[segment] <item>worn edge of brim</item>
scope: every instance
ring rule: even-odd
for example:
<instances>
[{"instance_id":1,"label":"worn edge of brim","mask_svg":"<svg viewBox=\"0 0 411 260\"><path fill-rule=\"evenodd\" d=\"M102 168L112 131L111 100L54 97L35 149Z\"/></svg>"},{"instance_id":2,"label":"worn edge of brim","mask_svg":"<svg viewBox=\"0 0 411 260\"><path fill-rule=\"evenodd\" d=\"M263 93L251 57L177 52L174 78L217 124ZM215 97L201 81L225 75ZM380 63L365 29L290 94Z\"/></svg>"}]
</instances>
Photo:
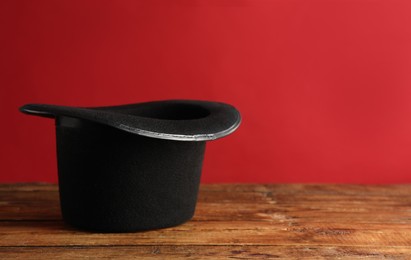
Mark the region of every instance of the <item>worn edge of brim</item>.
<instances>
[{"instance_id":1,"label":"worn edge of brim","mask_svg":"<svg viewBox=\"0 0 411 260\"><path fill-rule=\"evenodd\" d=\"M218 139L226 136L232 133L240 126L241 122L241 118L238 114L238 120L229 128L225 130L216 133L210 134L201 134L189 135L173 134L161 133L140 129L132 127L122 124L115 126L113 126L117 128L131 133L153 138L169 140L182 141L210 141Z\"/></svg>"}]
</instances>

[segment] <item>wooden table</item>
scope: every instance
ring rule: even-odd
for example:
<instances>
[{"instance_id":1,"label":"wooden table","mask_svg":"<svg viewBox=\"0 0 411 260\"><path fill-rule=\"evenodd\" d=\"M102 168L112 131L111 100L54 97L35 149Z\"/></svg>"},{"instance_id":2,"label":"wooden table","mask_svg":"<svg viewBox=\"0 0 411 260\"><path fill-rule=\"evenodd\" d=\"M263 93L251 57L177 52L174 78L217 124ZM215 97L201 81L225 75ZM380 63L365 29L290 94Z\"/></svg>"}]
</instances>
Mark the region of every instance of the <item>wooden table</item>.
<instances>
[{"instance_id":1,"label":"wooden table","mask_svg":"<svg viewBox=\"0 0 411 260\"><path fill-rule=\"evenodd\" d=\"M192 221L177 227L153 231L121 234L104 234L84 232L67 226L62 222L59 208L58 191L56 185L42 184L20 184L8 185L2 184L0 188L0 259L54 259L58 258L73 259L80 257L100 258L177 259L224 259L228 258L241 259L301 258L380 259L411 259L411 185L375 186L343 185L202 185L196 215Z\"/></svg>"}]
</instances>

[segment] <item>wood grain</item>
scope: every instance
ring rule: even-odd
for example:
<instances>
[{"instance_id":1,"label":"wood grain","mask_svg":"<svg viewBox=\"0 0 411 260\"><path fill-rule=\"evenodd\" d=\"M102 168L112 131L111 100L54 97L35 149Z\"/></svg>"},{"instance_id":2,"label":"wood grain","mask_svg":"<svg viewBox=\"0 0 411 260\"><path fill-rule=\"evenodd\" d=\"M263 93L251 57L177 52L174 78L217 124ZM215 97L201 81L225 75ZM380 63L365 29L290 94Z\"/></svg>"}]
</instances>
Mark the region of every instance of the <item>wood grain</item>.
<instances>
[{"instance_id":1,"label":"wood grain","mask_svg":"<svg viewBox=\"0 0 411 260\"><path fill-rule=\"evenodd\" d=\"M71 259L77 257L91 258L162 259L180 259L184 257L190 259L267 259L276 258L299 259L303 258L320 259L338 258L343 259L411 259L411 185L302 185L298 184L276 185L203 185L200 190L199 201L194 219L186 224L171 228L152 231L121 234L104 234L85 232L68 226L62 222L60 213L57 186L48 184L2 184L0 188L0 259L23 259L54 258Z\"/></svg>"},{"instance_id":2,"label":"wood grain","mask_svg":"<svg viewBox=\"0 0 411 260\"><path fill-rule=\"evenodd\" d=\"M387 248L371 247L312 246L286 245L288 246L170 246L154 245L152 246L134 246L114 247L110 246L102 247L79 247L75 246L71 247L0 247L0 254L1 259L28 259L41 256L44 259L141 259L228 259L334 259L409 259L409 248L405 247L391 247Z\"/></svg>"}]
</instances>

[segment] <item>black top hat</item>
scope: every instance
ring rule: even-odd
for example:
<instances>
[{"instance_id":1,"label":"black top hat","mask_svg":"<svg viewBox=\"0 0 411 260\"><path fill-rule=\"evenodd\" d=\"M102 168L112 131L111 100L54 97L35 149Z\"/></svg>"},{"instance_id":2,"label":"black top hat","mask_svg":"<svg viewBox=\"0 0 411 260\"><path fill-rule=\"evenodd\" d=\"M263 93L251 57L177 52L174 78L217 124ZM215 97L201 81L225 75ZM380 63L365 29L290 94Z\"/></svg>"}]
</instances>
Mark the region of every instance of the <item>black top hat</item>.
<instances>
[{"instance_id":1,"label":"black top hat","mask_svg":"<svg viewBox=\"0 0 411 260\"><path fill-rule=\"evenodd\" d=\"M241 119L239 112L233 107L227 104L214 102L185 100L169 100L108 107L85 108L38 104L25 105L19 109L25 113L56 119L56 126L58 169L61 205L63 217L66 222L80 228L104 232L122 232L162 228L176 225L191 219L194 213L206 141L223 137L235 131L239 126Z\"/></svg>"}]
</instances>

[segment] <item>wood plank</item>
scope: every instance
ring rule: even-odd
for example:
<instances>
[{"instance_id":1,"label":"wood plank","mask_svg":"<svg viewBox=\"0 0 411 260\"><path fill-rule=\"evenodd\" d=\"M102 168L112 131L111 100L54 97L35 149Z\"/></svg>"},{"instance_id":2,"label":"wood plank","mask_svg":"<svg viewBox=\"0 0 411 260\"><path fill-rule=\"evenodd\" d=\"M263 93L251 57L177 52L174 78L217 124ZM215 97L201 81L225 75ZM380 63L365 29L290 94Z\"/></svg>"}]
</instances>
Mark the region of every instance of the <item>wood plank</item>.
<instances>
[{"instance_id":1,"label":"wood plank","mask_svg":"<svg viewBox=\"0 0 411 260\"><path fill-rule=\"evenodd\" d=\"M231 245L235 244L248 245L287 245L291 244L310 245L347 245L354 246L359 245L390 246L411 246L411 233L409 224L395 224L391 223L383 224L330 224L314 223L302 225L290 225L286 223L275 222L271 223L263 222L232 221L226 222L220 221L216 222L208 221L206 222L189 222L177 227L152 231L120 234L104 234L84 232L67 226L60 222L3 222L0 231L0 246L76 246L86 245L90 246L115 245L119 246L134 245L153 245L157 244L168 245Z\"/></svg>"},{"instance_id":2,"label":"wood plank","mask_svg":"<svg viewBox=\"0 0 411 260\"><path fill-rule=\"evenodd\" d=\"M114 247L110 246L102 247L0 247L0 259L38 259L41 254L41 259L72 259L76 258L99 259L151 259L155 258L162 259L226 259L230 258L235 259L276 259L280 258L293 259L330 259L388 259L408 259L410 250L408 247L388 247L382 248L373 246L365 247L322 246L311 247L309 246L291 246L287 245L283 246L167 246L158 245L154 246L134 246Z\"/></svg>"},{"instance_id":3,"label":"wood plank","mask_svg":"<svg viewBox=\"0 0 411 260\"><path fill-rule=\"evenodd\" d=\"M44 183L15 183L11 184L3 183L1 184L0 185L0 191L8 191L19 192L23 192L28 191L26 192L41 191L58 191L58 187L56 184Z\"/></svg>"},{"instance_id":4,"label":"wood plank","mask_svg":"<svg viewBox=\"0 0 411 260\"><path fill-rule=\"evenodd\" d=\"M351 185L346 189L341 189L340 185L327 186L320 189L312 188L317 186L309 185L307 190L300 189L298 185L287 185L273 186L272 191L266 192L266 186L260 185L254 185L254 192L249 185L236 185L236 189L232 189L232 185L207 185L202 187L194 221L218 221L241 220L253 221L298 220L302 225L304 221L311 222L331 222L384 223L391 221L398 223L409 223L411 216L410 212L411 200L411 191L408 186L393 186L384 193L374 191L387 188L378 186L373 189L367 186L361 189ZM11 220L61 220L59 205L58 191L54 185L46 185L16 186L17 192L4 185L0 185L0 221ZM296 186L298 191L291 192ZM348 192L354 190L362 193ZM380 211L384 214L373 214ZM286 190L283 186L289 186ZM410 194L404 194L407 190Z\"/></svg>"}]
</instances>

